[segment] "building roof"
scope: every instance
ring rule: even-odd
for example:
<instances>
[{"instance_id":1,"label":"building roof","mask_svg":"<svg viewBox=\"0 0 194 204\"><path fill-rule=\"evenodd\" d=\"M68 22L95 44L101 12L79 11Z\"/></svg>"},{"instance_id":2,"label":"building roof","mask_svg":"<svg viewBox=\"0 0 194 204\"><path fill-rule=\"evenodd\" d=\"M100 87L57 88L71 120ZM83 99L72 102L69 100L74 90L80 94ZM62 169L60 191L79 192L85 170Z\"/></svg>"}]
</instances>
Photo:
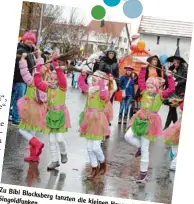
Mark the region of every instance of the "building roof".
<instances>
[{"instance_id":1,"label":"building roof","mask_svg":"<svg viewBox=\"0 0 194 204\"><path fill-rule=\"evenodd\" d=\"M142 16L141 23L140 21L139 31L137 31L141 34L163 35L166 35L180 37L190 38L192 37L193 27L193 22L174 21L172 20L163 19L147 16Z\"/></svg>"},{"instance_id":2,"label":"building roof","mask_svg":"<svg viewBox=\"0 0 194 204\"><path fill-rule=\"evenodd\" d=\"M119 37L123 29L127 24L125 23L117 22L105 21L104 23L104 27L101 27L101 21L98 21L92 20L88 26L88 31L93 31L97 33L107 33L112 34L113 37Z\"/></svg>"}]
</instances>

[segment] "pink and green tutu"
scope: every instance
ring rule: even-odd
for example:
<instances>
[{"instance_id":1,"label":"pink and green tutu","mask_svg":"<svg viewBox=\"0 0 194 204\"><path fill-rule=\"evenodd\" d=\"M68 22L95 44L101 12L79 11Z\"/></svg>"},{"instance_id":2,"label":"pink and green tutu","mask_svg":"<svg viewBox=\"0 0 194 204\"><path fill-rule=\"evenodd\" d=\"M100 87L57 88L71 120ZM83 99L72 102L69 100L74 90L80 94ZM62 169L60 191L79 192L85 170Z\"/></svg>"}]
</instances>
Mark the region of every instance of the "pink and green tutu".
<instances>
[{"instance_id":1,"label":"pink and green tutu","mask_svg":"<svg viewBox=\"0 0 194 204\"><path fill-rule=\"evenodd\" d=\"M93 140L104 140L106 139L106 135L110 135L110 133L109 124L106 116L103 110L99 110L90 108L87 108L83 117L83 120L80 127L80 131L81 137L85 137L86 139Z\"/></svg>"},{"instance_id":2,"label":"pink and green tutu","mask_svg":"<svg viewBox=\"0 0 194 204\"><path fill-rule=\"evenodd\" d=\"M179 145L180 130L181 128L181 117L177 122L170 126L166 129L163 131L162 135L164 138L165 144L167 144L171 146L175 146Z\"/></svg>"},{"instance_id":3,"label":"pink and green tutu","mask_svg":"<svg viewBox=\"0 0 194 204\"><path fill-rule=\"evenodd\" d=\"M113 107L111 102L109 101L108 101L105 106L104 111L105 114L108 120L108 121L112 121L113 119Z\"/></svg>"},{"instance_id":4,"label":"pink and green tutu","mask_svg":"<svg viewBox=\"0 0 194 204\"><path fill-rule=\"evenodd\" d=\"M129 128L131 127L135 118L137 117L141 120L147 120L149 121L149 125L148 130L144 137L151 141L155 141L158 136L159 138L162 134L162 121L160 115L156 112L154 112L147 110L140 109L137 113L133 115L129 122L128 127Z\"/></svg>"},{"instance_id":5,"label":"pink and green tutu","mask_svg":"<svg viewBox=\"0 0 194 204\"><path fill-rule=\"evenodd\" d=\"M30 131L43 132L47 132L48 130L48 129L45 123L45 119L47 112L47 104L45 103L38 103L35 98L35 92L36 88L31 87L27 87L26 95L17 101L18 111L20 115L21 120L19 126L20 129L22 129Z\"/></svg>"}]
</instances>

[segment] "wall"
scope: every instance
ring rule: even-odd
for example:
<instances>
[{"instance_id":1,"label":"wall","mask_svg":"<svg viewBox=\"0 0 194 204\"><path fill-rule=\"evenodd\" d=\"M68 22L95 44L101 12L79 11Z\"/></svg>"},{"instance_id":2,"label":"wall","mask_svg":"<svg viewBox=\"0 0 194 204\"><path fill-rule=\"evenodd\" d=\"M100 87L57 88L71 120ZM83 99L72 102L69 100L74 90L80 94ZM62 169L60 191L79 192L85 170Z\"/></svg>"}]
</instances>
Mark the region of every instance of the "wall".
<instances>
[{"instance_id":1,"label":"wall","mask_svg":"<svg viewBox=\"0 0 194 204\"><path fill-rule=\"evenodd\" d=\"M160 40L158 45L157 42L157 36L153 35L145 34L140 34L140 39L145 41L146 43L146 48L151 54L155 55L155 54L160 56L160 55L164 54L168 56L174 55L177 47L177 37L169 36L160 36ZM191 41L191 38L180 38L179 46L180 50L180 54L187 62L189 58L189 57Z\"/></svg>"},{"instance_id":2,"label":"wall","mask_svg":"<svg viewBox=\"0 0 194 204\"><path fill-rule=\"evenodd\" d=\"M119 38L117 38L109 39L109 42L108 39L109 36L106 33L103 38L103 35L99 33L95 34L94 32L91 32L88 37L88 44L93 44L93 51L96 52L98 48L98 45L107 45L107 40L108 42L108 48L109 47L112 41L115 45L115 48L118 53L119 56L122 56L126 54L126 52L128 52L129 48L128 50L129 45L129 41L126 28L124 27L123 31L121 32L120 36L122 39L123 40L119 42ZM85 36L82 40L81 46L82 45L84 47L86 43L87 39L87 36ZM124 40L126 37L127 41L125 43Z\"/></svg>"}]
</instances>

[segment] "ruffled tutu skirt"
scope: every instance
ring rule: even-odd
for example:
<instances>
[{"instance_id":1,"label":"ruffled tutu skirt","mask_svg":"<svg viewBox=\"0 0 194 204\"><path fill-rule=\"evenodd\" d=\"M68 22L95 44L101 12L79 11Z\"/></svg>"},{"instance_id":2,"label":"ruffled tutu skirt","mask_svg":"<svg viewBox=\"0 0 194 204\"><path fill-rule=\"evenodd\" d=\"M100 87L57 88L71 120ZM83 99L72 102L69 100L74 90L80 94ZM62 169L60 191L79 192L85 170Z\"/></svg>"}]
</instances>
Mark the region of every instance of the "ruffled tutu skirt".
<instances>
[{"instance_id":1,"label":"ruffled tutu skirt","mask_svg":"<svg viewBox=\"0 0 194 204\"><path fill-rule=\"evenodd\" d=\"M104 110L100 110L89 108L83 113L83 111L80 115L81 119L80 117L80 132L81 136L87 138L85 139L94 140L104 140L106 139L106 135L110 135L110 131L109 124L107 118L107 117L104 112Z\"/></svg>"},{"instance_id":2,"label":"ruffled tutu skirt","mask_svg":"<svg viewBox=\"0 0 194 204\"><path fill-rule=\"evenodd\" d=\"M45 119L47 112L47 107L46 103L37 103L37 101L33 98L32 98L25 97L25 96L18 100L17 104L18 108L18 111L20 115L21 121L18 128L23 129L30 131L47 132L48 130L47 125L46 127Z\"/></svg>"},{"instance_id":3,"label":"ruffled tutu skirt","mask_svg":"<svg viewBox=\"0 0 194 204\"><path fill-rule=\"evenodd\" d=\"M178 120L178 121L163 131L162 136L164 137L165 143L166 144L170 145L171 146L175 146L179 145L180 130L181 128L181 119Z\"/></svg>"},{"instance_id":4,"label":"ruffled tutu skirt","mask_svg":"<svg viewBox=\"0 0 194 204\"><path fill-rule=\"evenodd\" d=\"M113 119L113 107L111 102L110 101L106 103L105 107L104 112L108 120L108 121L112 121Z\"/></svg>"},{"instance_id":5,"label":"ruffled tutu skirt","mask_svg":"<svg viewBox=\"0 0 194 204\"><path fill-rule=\"evenodd\" d=\"M149 122L149 127L147 133L145 135L146 138L151 141L155 141L157 137L161 137L162 133L162 121L160 116L157 112L153 112L146 110L140 109L137 113L133 115L133 116L130 120L128 125L129 129L132 125L135 118L136 117L137 117L141 120L148 120Z\"/></svg>"}]
</instances>

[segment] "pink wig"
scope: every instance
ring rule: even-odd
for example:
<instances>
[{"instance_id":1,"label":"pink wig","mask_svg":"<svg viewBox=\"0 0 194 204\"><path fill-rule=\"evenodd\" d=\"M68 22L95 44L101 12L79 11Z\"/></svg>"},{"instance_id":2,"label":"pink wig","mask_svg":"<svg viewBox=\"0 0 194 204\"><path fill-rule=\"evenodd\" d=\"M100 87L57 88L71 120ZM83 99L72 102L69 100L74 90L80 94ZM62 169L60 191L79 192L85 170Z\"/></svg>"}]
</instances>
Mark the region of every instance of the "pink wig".
<instances>
[{"instance_id":1,"label":"pink wig","mask_svg":"<svg viewBox=\"0 0 194 204\"><path fill-rule=\"evenodd\" d=\"M157 77L149 77L146 82L146 84L151 84L156 87L157 91L160 87L160 83Z\"/></svg>"},{"instance_id":2,"label":"pink wig","mask_svg":"<svg viewBox=\"0 0 194 204\"><path fill-rule=\"evenodd\" d=\"M36 42L36 35L31 31L27 31L29 32L25 32L22 38L22 40L24 43L28 40L31 40L33 43L34 45Z\"/></svg>"}]
</instances>

